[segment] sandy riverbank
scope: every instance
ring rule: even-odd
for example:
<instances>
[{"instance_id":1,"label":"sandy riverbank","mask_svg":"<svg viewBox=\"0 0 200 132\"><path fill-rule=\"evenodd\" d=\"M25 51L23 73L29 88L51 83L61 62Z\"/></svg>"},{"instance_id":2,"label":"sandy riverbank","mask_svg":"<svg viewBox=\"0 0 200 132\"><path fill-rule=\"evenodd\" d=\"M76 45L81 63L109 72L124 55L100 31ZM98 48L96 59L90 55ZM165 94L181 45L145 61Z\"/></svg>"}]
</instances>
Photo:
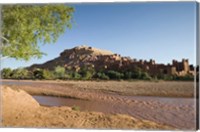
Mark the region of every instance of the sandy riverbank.
<instances>
[{"instance_id":1,"label":"sandy riverbank","mask_svg":"<svg viewBox=\"0 0 200 132\"><path fill-rule=\"evenodd\" d=\"M3 127L33 127L66 128L104 128L109 129L107 128L130 129L172 129L174 128L164 125L163 125L150 121L138 119L125 115L119 115L121 114L114 115L106 114L95 112L85 112L75 111L68 107L43 107L38 104L30 95L25 92L21 90L13 90L8 87L3 87Z\"/></svg>"},{"instance_id":2,"label":"sandy riverbank","mask_svg":"<svg viewBox=\"0 0 200 132\"><path fill-rule=\"evenodd\" d=\"M12 89L19 90L23 90L32 95L36 95L54 97L63 97L63 99L72 99L72 101L77 102L76 100L78 99L79 104L75 104L81 107L81 111L84 110L102 112L105 114L123 114L131 116L140 120L147 120L155 122L159 124L171 126L178 129L187 130L194 130L196 121L195 110L194 90L194 86L193 82L174 82L176 81L168 82L162 81L158 82L138 81L130 81L132 82L124 81L62 81L15 81L12 80L8 81L3 81L4 86L7 82ZM68 104L63 104L71 107L74 104L68 100ZM50 107L53 109L58 107Z\"/></svg>"}]
</instances>

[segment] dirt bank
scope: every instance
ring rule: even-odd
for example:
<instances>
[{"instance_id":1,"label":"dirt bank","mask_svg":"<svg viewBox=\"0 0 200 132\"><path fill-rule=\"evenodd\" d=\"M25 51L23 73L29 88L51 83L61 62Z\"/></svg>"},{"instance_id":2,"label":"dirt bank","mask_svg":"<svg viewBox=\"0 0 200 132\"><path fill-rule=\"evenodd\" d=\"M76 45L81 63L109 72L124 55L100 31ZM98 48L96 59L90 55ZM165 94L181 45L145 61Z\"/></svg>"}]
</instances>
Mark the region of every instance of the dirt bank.
<instances>
[{"instance_id":1,"label":"dirt bank","mask_svg":"<svg viewBox=\"0 0 200 132\"><path fill-rule=\"evenodd\" d=\"M21 90L13 90L8 87L3 87L3 126L8 127L33 127L66 128L103 128L136 129L173 129L172 127L161 125L157 123L145 120L138 119L125 115L118 115L120 114L114 115L106 114L94 112L85 112L75 111L68 107L43 107L38 104L30 95L25 92Z\"/></svg>"},{"instance_id":2,"label":"dirt bank","mask_svg":"<svg viewBox=\"0 0 200 132\"><path fill-rule=\"evenodd\" d=\"M160 81L156 82L150 81L59 81L61 80L53 81L37 81L25 80L27 81L21 80L3 80L3 84L8 85L21 86L19 87L24 89L24 90L33 94L49 94L54 96L57 95L62 96L66 93L68 93L68 89L73 90L85 91L85 92L89 91L105 93L110 93L122 95L137 96L150 96L171 97L194 97L195 90L194 87L194 82L190 81ZM27 86L32 86L37 87L37 91L34 87L34 89L27 88ZM59 93L57 89L62 89L62 93Z\"/></svg>"}]
</instances>

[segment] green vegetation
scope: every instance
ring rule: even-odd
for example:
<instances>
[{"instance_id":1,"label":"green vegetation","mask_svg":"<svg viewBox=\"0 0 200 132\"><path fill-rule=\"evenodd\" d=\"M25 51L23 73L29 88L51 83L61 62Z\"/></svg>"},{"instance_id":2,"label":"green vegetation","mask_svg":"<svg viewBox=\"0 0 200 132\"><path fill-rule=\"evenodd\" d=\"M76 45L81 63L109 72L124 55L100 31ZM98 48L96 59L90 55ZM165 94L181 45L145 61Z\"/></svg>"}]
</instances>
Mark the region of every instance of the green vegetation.
<instances>
[{"instance_id":1,"label":"green vegetation","mask_svg":"<svg viewBox=\"0 0 200 132\"><path fill-rule=\"evenodd\" d=\"M33 75L32 78L35 79L45 79L44 74L44 70L38 68L33 71Z\"/></svg>"},{"instance_id":2,"label":"green vegetation","mask_svg":"<svg viewBox=\"0 0 200 132\"><path fill-rule=\"evenodd\" d=\"M25 69L21 68L19 68L12 71L12 76L11 77L15 79L28 79L29 77L29 71Z\"/></svg>"},{"instance_id":3,"label":"green vegetation","mask_svg":"<svg viewBox=\"0 0 200 132\"><path fill-rule=\"evenodd\" d=\"M72 110L79 111L80 111L80 107L78 106L72 106Z\"/></svg>"},{"instance_id":4,"label":"green vegetation","mask_svg":"<svg viewBox=\"0 0 200 132\"><path fill-rule=\"evenodd\" d=\"M54 79L54 75L53 72L52 72L48 70L44 69L43 72L43 78L47 80L51 80Z\"/></svg>"},{"instance_id":5,"label":"green vegetation","mask_svg":"<svg viewBox=\"0 0 200 132\"><path fill-rule=\"evenodd\" d=\"M84 66L77 71L60 66L56 66L54 70L51 71L47 69L40 69L38 68L31 71L28 70L23 68L14 69L14 70L7 68L2 69L1 74L2 74L2 78L7 79L36 79L43 80L41 79L48 80L60 79L65 80L150 80L154 81L163 80L182 80L187 81L194 80L194 76L190 75L182 76L183 77L161 74L156 75L158 76L151 76L146 72L142 71L141 69L137 68L132 71L125 71L123 72L111 70L106 71L100 70L102 71L95 71L95 69L91 67L88 67Z\"/></svg>"},{"instance_id":6,"label":"green vegetation","mask_svg":"<svg viewBox=\"0 0 200 132\"><path fill-rule=\"evenodd\" d=\"M194 81L194 76L190 75L188 75L180 77L176 76L172 79L174 80L178 80L187 81Z\"/></svg>"},{"instance_id":7,"label":"green vegetation","mask_svg":"<svg viewBox=\"0 0 200 132\"><path fill-rule=\"evenodd\" d=\"M101 72L99 72L96 74L96 78L104 80L109 80L110 79L109 76L108 77L105 73Z\"/></svg>"},{"instance_id":8,"label":"green vegetation","mask_svg":"<svg viewBox=\"0 0 200 132\"><path fill-rule=\"evenodd\" d=\"M153 78L146 72L142 72L140 78L140 79L147 80L151 80Z\"/></svg>"},{"instance_id":9,"label":"green vegetation","mask_svg":"<svg viewBox=\"0 0 200 132\"><path fill-rule=\"evenodd\" d=\"M78 80L82 78L82 77L79 73L75 72L73 72L71 78L69 79L75 78L73 79Z\"/></svg>"},{"instance_id":10,"label":"green vegetation","mask_svg":"<svg viewBox=\"0 0 200 132\"><path fill-rule=\"evenodd\" d=\"M66 78L65 68L60 66L56 66L58 67L55 67L54 73L56 74L54 74L55 78L62 79Z\"/></svg>"},{"instance_id":11,"label":"green vegetation","mask_svg":"<svg viewBox=\"0 0 200 132\"><path fill-rule=\"evenodd\" d=\"M95 71L93 68L89 67L83 66L78 73L79 73L82 79L84 80L88 80L92 79L93 75L94 77Z\"/></svg>"},{"instance_id":12,"label":"green vegetation","mask_svg":"<svg viewBox=\"0 0 200 132\"><path fill-rule=\"evenodd\" d=\"M74 10L73 8L63 4L41 5L21 5L3 5L2 8L2 36L0 36L3 40L3 44L0 50L0 57L9 57L19 59L29 60L32 57L41 57L44 53L41 52L38 45L38 41L44 44L49 43L55 43L60 35L68 28L71 28L72 17Z\"/></svg>"},{"instance_id":13,"label":"green vegetation","mask_svg":"<svg viewBox=\"0 0 200 132\"><path fill-rule=\"evenodd\" d=\"M124 74L116 71L110 70L105 74L111 79L117 79L115 80L123 79L124 75Z\"/></svg>"},{"instance_id":14,"label":"green vegetation","mask_svg":"<svg viewBox=\"0 0 200 132\"><path fill-rule=\"evenodd\" d=\"M12 71L10 68L4 68L1 72L2 78L6 78L9 79L11 77Z\"/></svg>"}]
</instances>

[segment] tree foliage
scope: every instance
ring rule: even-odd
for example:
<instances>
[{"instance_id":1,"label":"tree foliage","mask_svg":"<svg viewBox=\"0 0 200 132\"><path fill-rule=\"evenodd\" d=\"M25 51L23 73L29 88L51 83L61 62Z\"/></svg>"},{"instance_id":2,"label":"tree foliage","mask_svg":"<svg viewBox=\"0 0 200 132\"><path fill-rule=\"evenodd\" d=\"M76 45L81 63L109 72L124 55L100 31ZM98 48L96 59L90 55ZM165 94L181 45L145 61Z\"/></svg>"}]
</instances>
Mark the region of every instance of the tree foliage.
<instances>
[{"instance_id":1,"label":"tree foliage","mask_svg":"<svg viewBox=\"0 0 200 132\"><path fill-rule=\"evenodd\" d=\"M12 76L11 77L15 79L28 79L29 77L28 78L29 72L27 69L21 68L19 68L12 71Z\"/></svg>"},{"instance_id":2,"label":"tree foliage","mask_svg":"<svg viewBox=\"0 0 200 132\"><path fill-rule=\"evenodd\" d=\"M66 78L65 77L66 73L65 72L65 68L60 66L56 66L58 67L55 67L54 72L55 72L55 76L60 79Z\"/></svg>"},{"instance_id":3,"label":"tree foliage","mask_svg":"<svg viewBox=\"0 0 200 132\"><path fill-rule=\"evenodd\" d=\"M67 28L71 28L72 16L74 9L71 7L64 5L4 5L2 8L2 18L3 22L2 27L2 34L1 38L3 38L3 43L1 49L0 55L4 57L6 56L18 59L23 59L28 60L32 57L41 57L43 53L40 51L38 43L39 42L43 44L56 42L58 38Z\"/></svg>"},{"instance_id":4,"label":"tree foliage","mask_svg":"<svg viewBox=\"0 0 200 132\"><path fill-rule=\"evenodd\" d=\"M37 68L37 70L36 68L33 72L33 78L36 79L46 79L44 77L44 73L42 69Z\"/></svg>"},{"instance_id":5,"label":"tree foliage","mask_svg":"<svg viewBox=\"0 0 200 132\"><path fill-rule=\"evenodd\" d=\"M43 75L44 79L50 80L55 78L53 72L50 71L46 69L43 70Z\"/></svg>"},{"instance_id":6,"label":"tree foliage","mask_svg":"<svg viewBox=\"0 0 200 132\"><path fill-rule=\"evenodd\" d=\"M169 75L166 74L164 75L150 76L150 74L138 68L132 71L117 71L113 70L103 71L97 71L93 68L84 66L79 71L68 69L64 67L60 66L56 66L54 70L42 69L38 68L36 69L30 70L23 68L18 68L13 70L9 68L5 68L1 70L1 74L4 79L35 79L44 80L42 79L49 80L59 79L66 80L147 80L151 81L156 80L154 81L161 80L174 80L179 81L177 80L184 81L190 81L194 80L194 75L190 74L186 74L185 76Z\"/></svg>"},{"instance_id":7,"label":"tree foliage","mask_svg":"<svg viewBox=\"0 0 200 132\"><path fill-rule=\"evenodd\" d=\"M82 79L88 80L92 78L95 73L95 71L92 67L84 66L83 67L82 66L79 72L79 73L82 77Z\"/></svg>"},{"instance_id":8,"label":"tree foliage","mask_svg":"<svg viewBox=\"0 0 200 132\"><path fill-rule=\"evenodd\" d=\"M107 72L107 76L111 79L122 79L124 76L124 74L116 71L110 70Z\"/></svg>"},{"instance_id":9,"label":"tree foliage","mask_svg":"<svg viewBox=\"0 0 200 132\"><path fill-rule=\"evenodd\" d=\"M96 75L96 78L104 80L109 80L109 78L106 74L102 72L98 72Z\"/></svg>"},{"instance_id":10,"label":"tree foliage","mask_svg":"<svg viewBox=\"0 0 200 132\"><path fill-rule=\"evenodd\" d=\"M8 79L10 78L12 73L12 69L8 68L4 68L1 72L2 77Z\"/></svg>"}]
</instances>

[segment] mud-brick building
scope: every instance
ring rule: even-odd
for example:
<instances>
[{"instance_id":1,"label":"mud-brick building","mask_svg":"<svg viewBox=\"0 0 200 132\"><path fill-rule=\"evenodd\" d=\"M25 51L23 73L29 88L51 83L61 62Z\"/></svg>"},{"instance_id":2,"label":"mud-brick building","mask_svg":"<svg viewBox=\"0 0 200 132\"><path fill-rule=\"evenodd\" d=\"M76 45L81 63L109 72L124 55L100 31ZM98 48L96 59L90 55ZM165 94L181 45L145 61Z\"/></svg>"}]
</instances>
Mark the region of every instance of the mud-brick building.
<instances>
[{"instance_id":1,"label":"mud-brick building","mask_svg":"<svg viewBox=\"0 0 200 132\"><path fill-rule=\"evenodd\" d=\"M190 68L189 64L188 59L182 59L182 62L179 62L175 60L172 61L172 67L173 65L176 69L177 73L176 74L180 76L183 76L187 74L192 73L191 71L194 69L190 69Z\"/></svg>"},{"instance_id":2,"label":"mud-brick building","mask_svg":"<svg viewBox=\"0 0 200 132\"><path fill-rule=\"evenodd\" d=\"M171 75L184 76L188 74L194 75L194 69L193 65L189 65L189 63L188 59L182 59L181 63L176 60L172 60L172 64L166 64L168 65L160 64L156 64L155 60L150 59L152 60L149 61L145 61L139 60L138 62L134 62L134 64L141 68L144 71L148 72L151 76L160 75Z\"/></svg>"}]
</instances>

